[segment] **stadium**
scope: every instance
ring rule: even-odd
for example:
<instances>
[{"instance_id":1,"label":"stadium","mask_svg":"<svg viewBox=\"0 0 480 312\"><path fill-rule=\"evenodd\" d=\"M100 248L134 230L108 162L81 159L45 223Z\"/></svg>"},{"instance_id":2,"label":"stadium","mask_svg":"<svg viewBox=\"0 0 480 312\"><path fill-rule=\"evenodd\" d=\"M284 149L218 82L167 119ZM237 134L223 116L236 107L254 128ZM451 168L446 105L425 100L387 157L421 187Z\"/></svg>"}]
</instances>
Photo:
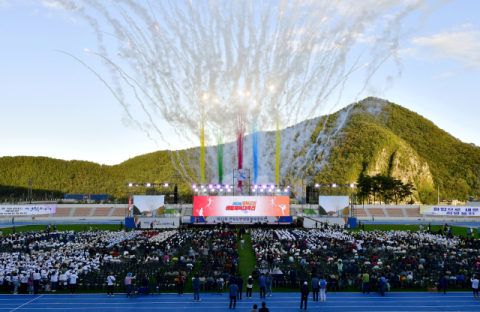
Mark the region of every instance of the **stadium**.
<instances>
[{"instance_id":1,"label":"stadium","mask_svg":"<svg viewBox=\"0 0 480 312\"><path fill-rule=\"evenodd\" d=\"M297 307L301 293L309 292L308 309L316 311L372 311L449 310L446 305L457 304L456 310L470 311L478 307L468 291L479 272L478 237L480 230L474 216L457 217L422 214L423 207L411 205L353 205L347 196L321 196L317 205L290 205L286 199L287 211L278 208L285 196L194 196L194 204L164 204L164 195L133 195L130 204L59 204L37 203L13 206L24 213L10 216L12 206L3 205L0 284L2 291L2 309L17 310L55 309L60 310L109 309L179 309L200 308L227 309L233 292L235 296L234 308L246 310L265 302L267 308L277 311L290 311ZM350 215L314 215L310 211L340 212L348 206ZM318 299L320 280L326 284L326 303ZM144 213L134 216L134 207ZM159 209L168 213L158 215ZM49 214L41 213L42 209L48 210ZM10 293L26 295L14 297Z\"/></svg>"}]
</instances>

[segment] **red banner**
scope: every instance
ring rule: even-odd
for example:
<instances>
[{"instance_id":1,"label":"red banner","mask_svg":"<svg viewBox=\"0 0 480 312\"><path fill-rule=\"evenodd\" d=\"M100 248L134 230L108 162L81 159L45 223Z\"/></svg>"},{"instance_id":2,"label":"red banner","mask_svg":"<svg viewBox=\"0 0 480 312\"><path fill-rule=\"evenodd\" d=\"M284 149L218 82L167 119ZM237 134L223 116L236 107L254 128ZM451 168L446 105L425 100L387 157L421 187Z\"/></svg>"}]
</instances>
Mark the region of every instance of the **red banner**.
<instances>
[{"instance_id":1,"label":"red banner","mask_svg":"<svg viewBox=\"0 0 480 312\"><path fill-rule=\"evenodd\" d=\"M290 216L289 197L287 196L194 196L193 215L196 216L270 216Z\"/></svg>"}]
</instances>

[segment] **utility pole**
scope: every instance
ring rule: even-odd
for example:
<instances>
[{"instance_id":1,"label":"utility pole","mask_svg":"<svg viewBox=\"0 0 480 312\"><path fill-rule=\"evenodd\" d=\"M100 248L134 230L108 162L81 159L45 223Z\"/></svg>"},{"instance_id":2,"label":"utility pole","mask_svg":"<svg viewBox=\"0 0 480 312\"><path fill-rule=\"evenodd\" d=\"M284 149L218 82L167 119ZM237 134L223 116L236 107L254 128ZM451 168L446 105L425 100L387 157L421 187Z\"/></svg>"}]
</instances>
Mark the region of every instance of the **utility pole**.
<instances>
[{"instance_id":1,"label":"utility pole","mask_svg":"<svg viewBox=\"0 0 480 312\"><path fill-rule=\"evenodd\" d=\"M439 186L437 186L437 200L438 204L436 205L440 205L440 201L439 190Z\"/></svg>"},{"instance_id":2,"label":"utility pole","mask_svg":"<svg viewBox=\"0 0 480 312\"><path fill-rule=\"evenodd\" d=\"M32 197L32 192L33 178L29 178L28 183L28 196L29 202L31 205Z\"/></svg>"}]
</instances>

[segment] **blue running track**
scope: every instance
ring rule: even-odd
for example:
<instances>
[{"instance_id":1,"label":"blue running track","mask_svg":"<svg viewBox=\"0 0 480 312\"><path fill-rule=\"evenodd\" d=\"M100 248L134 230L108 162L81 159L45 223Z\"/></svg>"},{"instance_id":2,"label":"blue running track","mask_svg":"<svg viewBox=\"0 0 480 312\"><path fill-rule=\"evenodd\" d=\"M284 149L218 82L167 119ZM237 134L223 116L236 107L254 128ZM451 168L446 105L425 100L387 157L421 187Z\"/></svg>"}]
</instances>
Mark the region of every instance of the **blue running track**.
<instances>
[{"instance_id":1,"label":"blue running track","mask_svg":"<svg viewBox=\"0 0 480 312\"><path fill-rule=\"evenodd\" d=\"M174 294L161 294L160 296L144 295L131 299L125 298L125 294L118 294L113 297L109 297L105 294L95 294L57 295L50 294L40 295L0 295L0 311L137 311L146 311L150 310L207 312L216 311L230 311L228 294L216 295L200 293L202 301L194 303L193 294L185 294L181 296ZM472 292L459 292L443 294L431 293L394 293L388 293L383 297L376 293L367 294L355 293L327 293L327 302L311 302L312 296L310 294L307 311L318 311L326 312L330 311L345 312L373 311L378 312L409 311L413 312L420 311L480 311L480 300L474 300ZM254 303L260 306L264 300L271 312L277 312L298 311L300 303L300 293L274 293L272 297L261 300L258 293L253 293L254 299L237 300L236 310L245 311L251 311Z\"/></svg>"}]
</instances>

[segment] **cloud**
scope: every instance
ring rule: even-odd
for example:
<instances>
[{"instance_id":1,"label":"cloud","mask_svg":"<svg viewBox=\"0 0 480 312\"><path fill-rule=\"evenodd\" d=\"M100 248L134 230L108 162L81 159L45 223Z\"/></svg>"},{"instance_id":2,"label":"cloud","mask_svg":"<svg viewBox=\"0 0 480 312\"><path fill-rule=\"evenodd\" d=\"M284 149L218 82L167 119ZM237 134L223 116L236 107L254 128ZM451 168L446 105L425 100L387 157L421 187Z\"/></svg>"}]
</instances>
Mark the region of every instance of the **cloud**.
<instances>
[{"instance_id":1,"label":"cloud","mask_svg":"<svg viewBox=\"0 0 480 312\"><path fill-rule=\"evenodd\" d=\"M472 25L468 24L448 31L445 31L430 37L424 37L416 38L414 42L415 45L422 50L421 52L409 50L410 54L416 53L420 56L427 55L429 59L454 59L462 63L464 67L471 68L475 68L480 66L480 31L473 29Z\"/></svg>"},{"instance_id":2,"label":"cloud","mask_svg":"<svg viewBox=\"0 0 480 312\"><path fill-rule=\"evenodd\" d=\"M440 74L433 77L431 78L436 79L440 79L449 77L457 75L457 73L451 72L447 72Z\"/></svg>"},{"instance_id":3,"label":"cloud","mask_svg":"<svg viewBox=\"0 0 480 312\"><path fill-rule=\"evenodd\" d=\"M51 1L42 1L42 6L49 8L56 9L62 9L73 10L76 8L75 4L61 0L55 0Z\"/></svg>"},{"instance_id":4,"label":"cloud","mask_svg":"<svg viewBox=\"0 0 480 312\"><path fill-rule=\"evenodd\" d=\"M0 0L0 8L2 8L6 9L11 7L15 5L17 6L22 5L20 6L29 5L34 5L34 2L31 0Z\"/></svg>"}]
</instances>

